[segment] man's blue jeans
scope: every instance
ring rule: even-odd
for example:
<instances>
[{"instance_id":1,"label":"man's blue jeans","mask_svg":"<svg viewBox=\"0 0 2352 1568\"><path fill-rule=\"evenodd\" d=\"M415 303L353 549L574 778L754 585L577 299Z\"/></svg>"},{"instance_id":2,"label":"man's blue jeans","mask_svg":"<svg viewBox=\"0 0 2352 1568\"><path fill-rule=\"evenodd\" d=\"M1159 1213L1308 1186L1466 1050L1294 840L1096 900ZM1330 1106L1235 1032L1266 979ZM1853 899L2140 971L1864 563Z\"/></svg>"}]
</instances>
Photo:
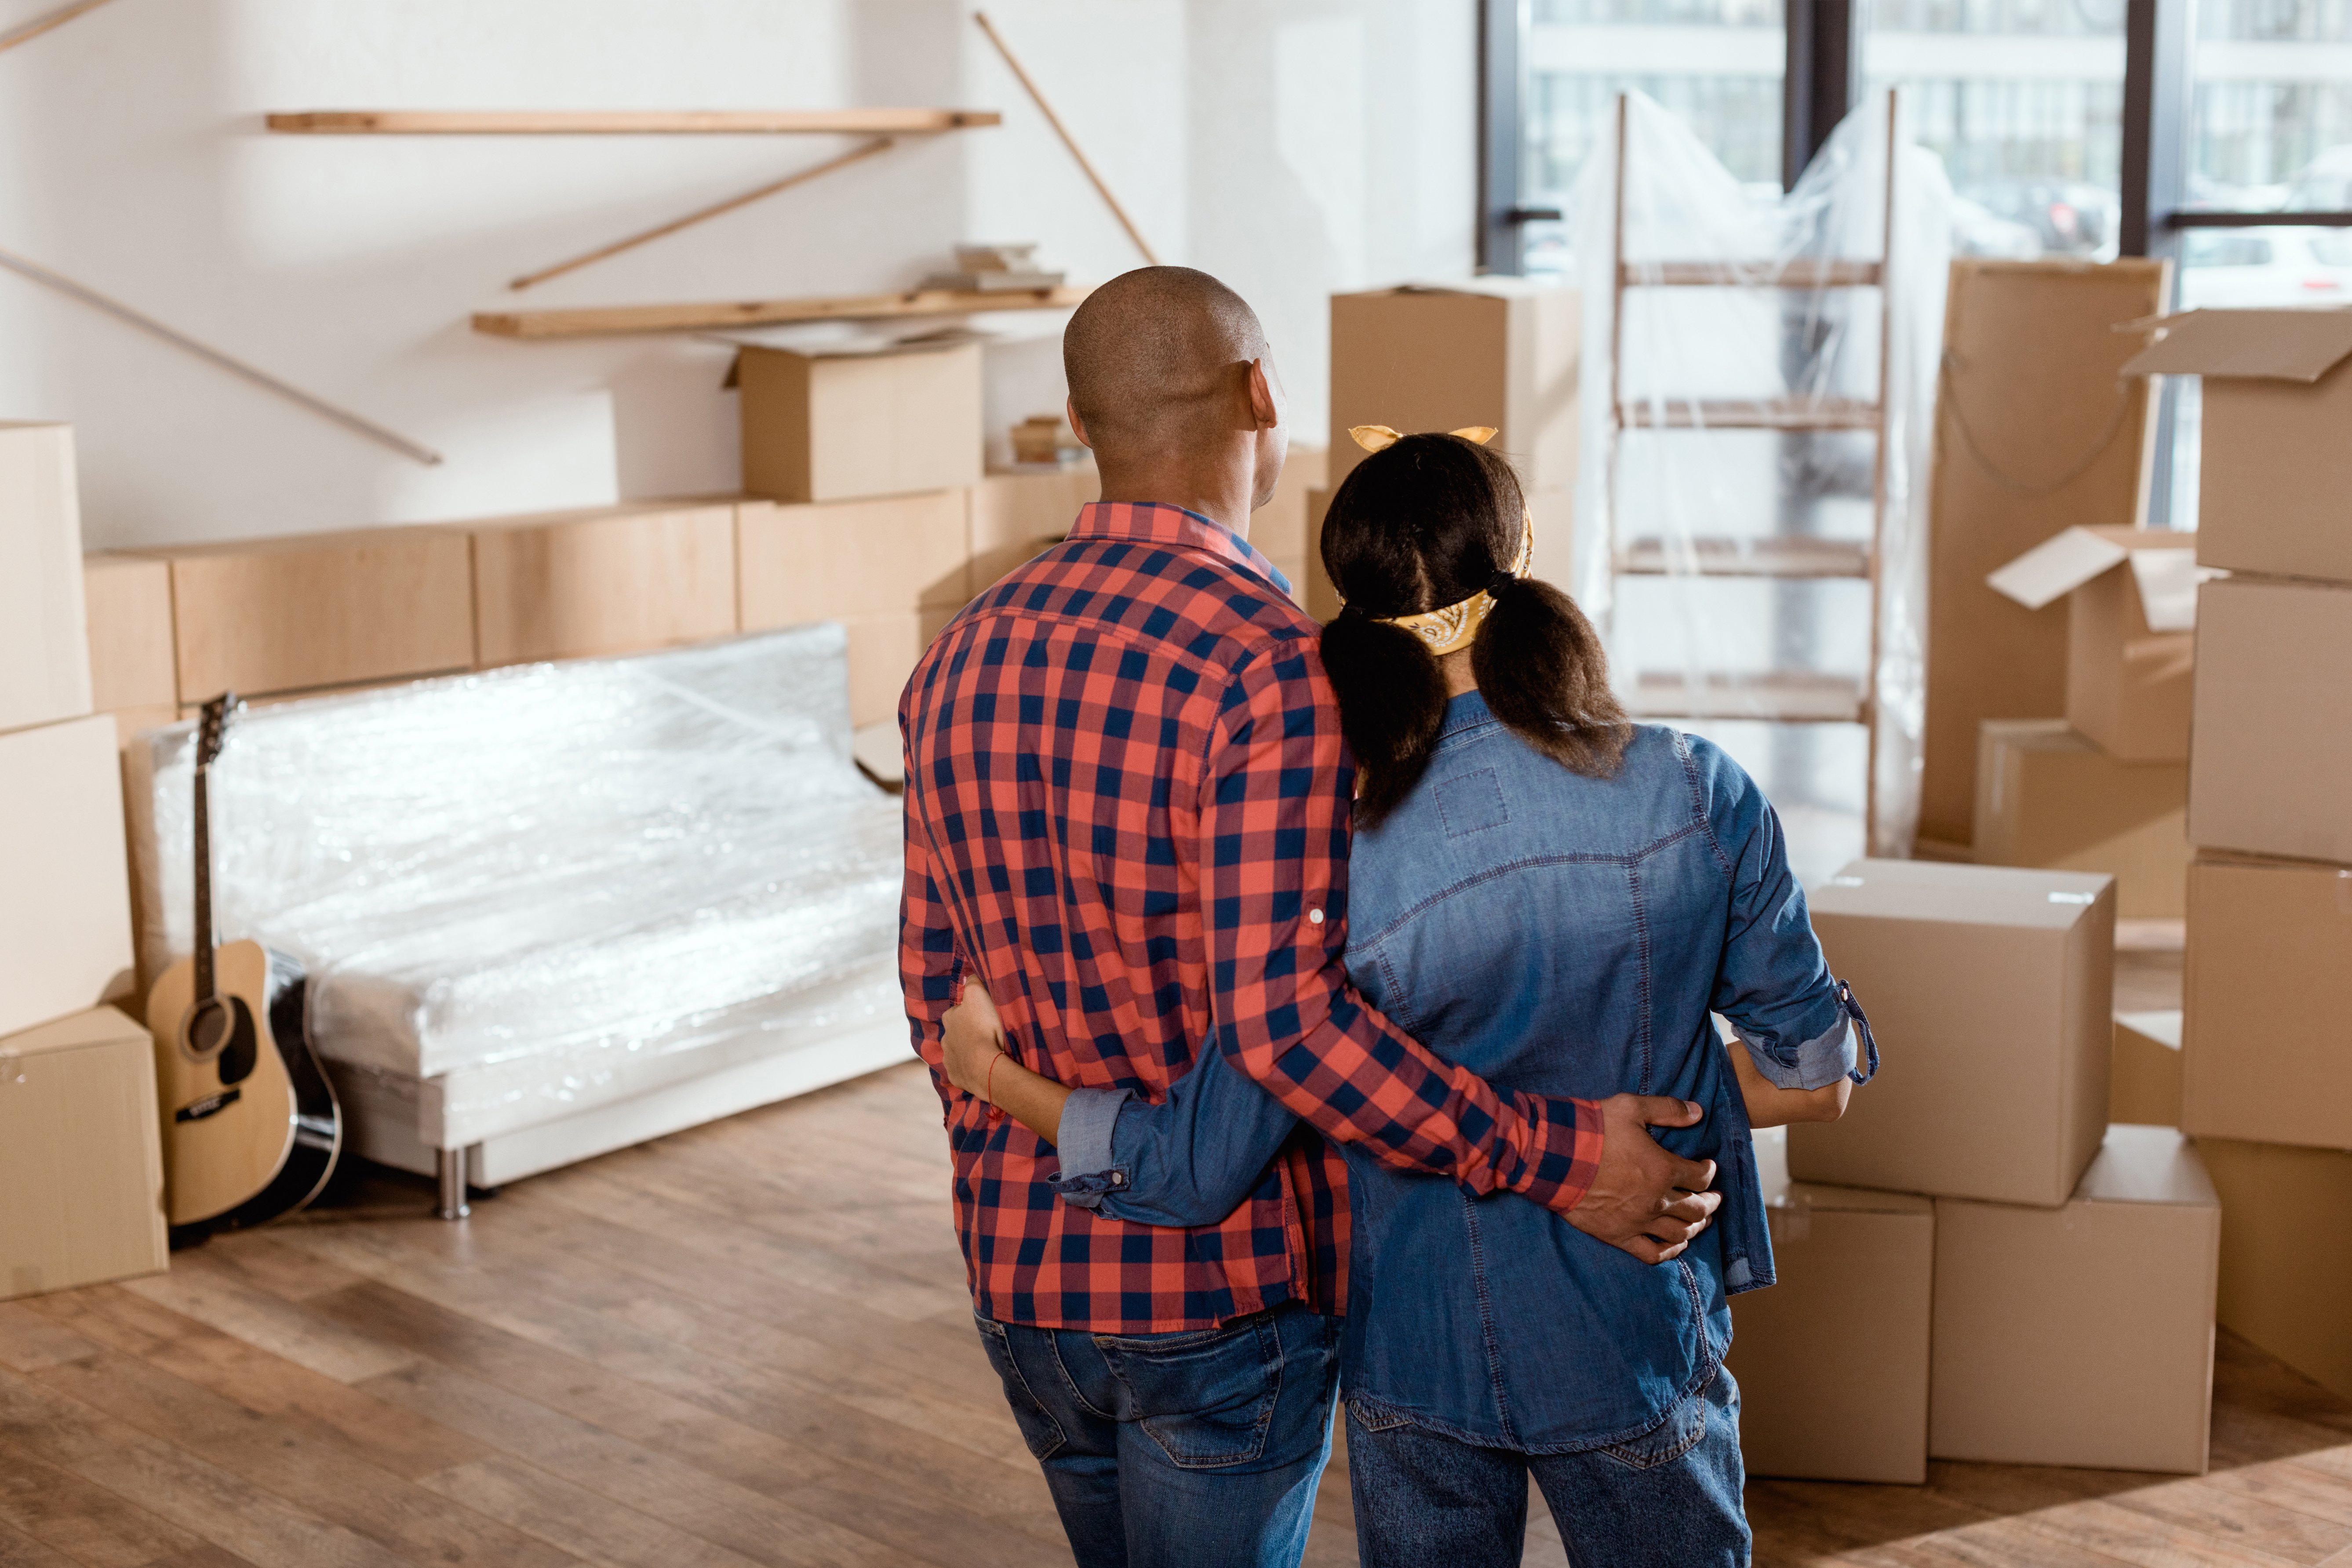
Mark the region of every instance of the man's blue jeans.
<instances>
[{"instance_id":1,"label":"man's blue jeans","mask_svg":"<svg viewBox=\"0 0 2352 1568\"><path fill-rule=\"evenodd\" d=\"M1362 1568L1514 1568L1522 1561L1529 1473L1540 1489L1577 1568L1748 1568L1750 1541L1742 1501L1743 1467L1738 1444L1737 1384L1720 1367L1706 1389L1682 1402L1658 1428L1628 1444L1571 1454L1535 1455L1473 1446L1382 1414L1372 1429L1351 1409L1349 1421L1349 1475Z\"/></svg>"},{"instance_id":2,"label":"man's blue jeans","mask_svg":"<svg viewBox=\"0 0 2352 1568\"><path fill-rule=\"evenodd\" d=\"M1079 1568L1296 1568L1307 1542L1317 1484L1328 1458L1340 1321L1290 1304L1205 1331L1125 1336L977 1321L981 1336L1028 1446L1043 1468Z\"/></svg>"}]
</instances>

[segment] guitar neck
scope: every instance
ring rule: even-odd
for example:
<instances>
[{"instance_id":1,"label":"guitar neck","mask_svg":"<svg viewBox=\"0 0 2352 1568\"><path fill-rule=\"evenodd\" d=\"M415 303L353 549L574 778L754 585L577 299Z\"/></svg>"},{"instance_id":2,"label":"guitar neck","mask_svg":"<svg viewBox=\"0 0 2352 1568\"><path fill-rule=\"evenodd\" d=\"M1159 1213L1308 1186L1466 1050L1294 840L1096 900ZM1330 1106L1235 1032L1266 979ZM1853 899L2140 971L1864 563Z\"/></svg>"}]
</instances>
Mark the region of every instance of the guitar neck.
<instances>
[{"instance_id":1,"label":"guitar neck","mask_svg":"<svg viewBox=\"0 0 2352 1568\"><path fill-rule=\"evenodd\" d=\"M215 995L215 942L211 878L212 863L208 826L208 766L199 766L195 772L194 826L194 994L198 1001Z\"/></svg>"}]
</instances>

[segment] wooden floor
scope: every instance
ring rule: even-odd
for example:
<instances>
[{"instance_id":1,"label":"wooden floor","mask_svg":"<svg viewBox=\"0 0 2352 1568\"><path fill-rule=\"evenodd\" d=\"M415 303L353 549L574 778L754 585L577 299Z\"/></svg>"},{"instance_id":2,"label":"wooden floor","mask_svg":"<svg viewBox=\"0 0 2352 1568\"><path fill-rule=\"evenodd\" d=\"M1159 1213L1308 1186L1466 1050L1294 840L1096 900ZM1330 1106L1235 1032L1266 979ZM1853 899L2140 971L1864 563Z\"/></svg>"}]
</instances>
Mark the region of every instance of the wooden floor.
<instances>
[{"instance_id":1,"label":"wooden floor","mask_svg":"<svg viewBox=\"0 0 2352 1568\"><path fill-rule=\"evenodd\" d=\"M912 1066L511 1186L460 1226L430 1220L423 1184L379 1175L323 1214L179 1255L170 1275L0 1305L0 1568L393 1568L401 1564L713 1568L746 1564L1054 1564L1068 1561L1041 1478L1022 1447L974 1334L947 1211L945 1144L929 1081ZM2352 1407L2225 1335L2218 1366L2213 1474L2200 1479L1942 1464L1920 1489L1759 1482L1750 1489L1759 1563L2219 1566L2352 1563ZM1335 1566L1355 1561L1342 1456L1325 1483L1309 1561ZM1528 1562L1565 1563L1558 1535L1538 1508Z\"/></svg>"}]
</instances>

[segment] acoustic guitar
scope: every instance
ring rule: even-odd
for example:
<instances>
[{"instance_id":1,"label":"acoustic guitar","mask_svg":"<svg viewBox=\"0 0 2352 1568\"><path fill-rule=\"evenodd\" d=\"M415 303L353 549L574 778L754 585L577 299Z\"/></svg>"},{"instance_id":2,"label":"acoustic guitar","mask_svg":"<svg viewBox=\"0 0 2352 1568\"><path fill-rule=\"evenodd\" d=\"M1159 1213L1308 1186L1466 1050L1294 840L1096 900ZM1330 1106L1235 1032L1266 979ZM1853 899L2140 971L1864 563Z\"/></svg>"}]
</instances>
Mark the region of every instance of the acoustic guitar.
<instances>
[{"instance_id":1,"label":"acoustic guitar","mask_svg":"<svg viewBox=\"0 0 2352 1568\"><path fill-rule=\"evenodd\" d=\"M166 1170L167 1211L177 1244L194 1240L214 1229L255 1226L300 1209L323 1189L341 1152L342 1128L339 1104L306 1033L306 977L299 962L250 940L215 946L209 835L209 774L223 748L236 700L232 692L204 705L197 735L194 812L195 931L194 955L174 964L152 985L146 1019L154 1041Z\"/></svg>"}]
</instances>

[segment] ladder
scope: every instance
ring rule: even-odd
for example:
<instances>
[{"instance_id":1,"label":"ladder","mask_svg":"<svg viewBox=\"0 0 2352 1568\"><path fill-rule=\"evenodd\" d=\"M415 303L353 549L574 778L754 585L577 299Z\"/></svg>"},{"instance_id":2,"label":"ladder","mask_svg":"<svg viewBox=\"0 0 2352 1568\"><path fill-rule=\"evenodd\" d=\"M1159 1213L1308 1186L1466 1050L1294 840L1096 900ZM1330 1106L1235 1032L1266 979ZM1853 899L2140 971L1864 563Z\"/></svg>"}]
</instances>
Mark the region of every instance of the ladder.
<instances>
[{"instance_id":1,"label":"ladder","mask_svg":"<svg viewBox=\"0 0 2352 1568\"><path fill-rule=\"evenodd\" d=\"M1886 403L1894 329L1892 278L1895 226L1896 95L1890 90L1886 105L1885 217L1878 261L1801 258L1780 263L1731 261L1631 261L1626 239L1630 94L1618 95L1612 252L1606 516L1608 566L1612 575L1863 580L1870 584L1869 654L1862 679L1807 670L1643 677L1621 695L1635 716L1656 719L1740 719L1788 723L1860 723L1866 731L1865 845L1874 843L1877 822L1878 678L1882 648L1882 558L1887 521ZM1687 288L1800 290L1877 288L1881 294L1876 397L1788 396L1751 399L1624 398L1625 304L1631 289ZM1760 430L1790 433L1864 431L1874 433L1871 525L1865 541L1793 535L1678 539L1626 535L1620 502L1619 461L1628 430Z\"/></svg>"}]
</instances>

